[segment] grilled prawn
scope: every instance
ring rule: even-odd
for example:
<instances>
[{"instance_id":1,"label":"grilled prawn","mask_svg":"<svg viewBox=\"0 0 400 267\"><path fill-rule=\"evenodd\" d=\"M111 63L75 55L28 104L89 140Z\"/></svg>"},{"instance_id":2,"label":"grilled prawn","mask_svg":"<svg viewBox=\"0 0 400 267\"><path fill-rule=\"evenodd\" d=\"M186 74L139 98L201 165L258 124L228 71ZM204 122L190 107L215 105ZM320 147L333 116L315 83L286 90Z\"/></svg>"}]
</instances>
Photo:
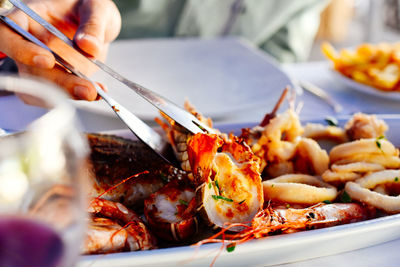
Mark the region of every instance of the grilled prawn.
<instances>
[{"instance_id":1,"label":"grilled prawn","mask_svg":"<svg viewBox=\"0 0 400 267\"><path fill-rule=\"evenodd\" d=\"M184 181L173 180L172 181L145 200L144 212L149 226L155 235L165 240L174 241L184 241L194 235L198 232L198 221L196 213L196 205L195 190Z\"/></svg>"},{"instance_id":2,"label":"grilled prawn","mask_svg":"<svg viewBox=\"0 0 400 267\"><path fill-rule=\"evenodd\" d=\"M87 235L83 246L82 253L87 254L107 253L123 251L146 250L156 248L156 242L154 238L142 221L134 212L130 210L120 203L114 202L99 198L95 198L90 203L88 211L91 216L88 226Z\"/></svg>"},{"instance_id":3,"label":"grilled prawn","mask_svg":"<svg viewBox=\"0 0 400 267\"><path fill-rule=\"evenodd\" d=\"M226 227L216 234L209 238L199 242L198 245L209 243L214 243L218 242L228 244L240 244L255 238L259 238L266 237L275 233L290 233L308 229L322 228L337 225L351 223L365 220L374 216L374 210L360 204L354 203L343 203L325 204L321 203L304 209L295 209L291 208L287 209L275 209L270 206L258 213L252 221L251 226L247 226L242 224L232 224ZM225 233L235 227L245 227L244 231L234 234ZM220 235L225 238L220 239Z\"/></svg>"}]
</instances>

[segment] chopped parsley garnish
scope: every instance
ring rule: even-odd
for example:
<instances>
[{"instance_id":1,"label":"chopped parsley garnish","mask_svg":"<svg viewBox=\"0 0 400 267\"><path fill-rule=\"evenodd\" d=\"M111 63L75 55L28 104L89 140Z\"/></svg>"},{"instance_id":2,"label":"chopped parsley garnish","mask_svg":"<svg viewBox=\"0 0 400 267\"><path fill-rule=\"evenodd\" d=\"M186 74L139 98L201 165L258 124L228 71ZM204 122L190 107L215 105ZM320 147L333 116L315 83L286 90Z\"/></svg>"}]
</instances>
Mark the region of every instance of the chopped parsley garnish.
<instances>
[{"instance_id":1,"label":"chopped parsley garnish","mask_svg":"<svg viewBox=\"0 0 400 267\"><path fill-rule=\"evenodd\" d=\"M236 244L233 243L233 244L228 245L226 248L227 252L233 252L235 250Z\"/></svg>"},{"instance_id":2,"label":"chopped parsley garnish","mask_svg":"<svg viewBox=\"0 0 400 267\"><path fill-rule=\"evenodd\" d=\"M397 182L399 181L399 178L397 177L395 177L394 181Z\"/></svg>"},{"instance_id":3,"label":"chopped parsley garnish","mask_svg":"<svg viewBox=\"0 0 400 267\"><path fill-rule=\"evenodd\" d=\"M212 185L210 181L208 184L209 189L211 189Z\"/></svg>"},{"instance_id":4,"label":"chopped parsley garnish","mask_svg":"<svg viewBox=\"0 0 400 267\"><path fill-rule=\"evenodd\" d=\"M223 196L217 195L212 195L212 198L215 200L224 200L228 202L233 202L233 200L229 198Z\"/></svg>"},{"instance_id":5,"label":"chopped parsley garnish","mask_svg":"<svg viewBox=\"0 0 400 267\"><path fill-rule=\"evenodd\" d=\"M245 202L247 200L245 199L244 199L238 203L239 205Z\"/></svg>"},{"instance_id":6,"label":"chopped parsley garnish","mask_svg":"<svg viewBox=\"0 0 400 267\"><path fill-rule=\"evenodd\" d=\"M352 202L352 200L348 193L345 191L344 190L341 196L341 201L344 203L348 203Z\"/></svg>"},{"instance_id":7,"label":"chopped parsley garnish","mask_svg":"<svg viewBox=\"0 0 400 267\"><path fill-rule=\"evenodd\" d=\"M215 180L215 184L218 190L218 192L221 196L221 190L218 183L218 180Z\"/></svg>"},{"instance_id":8,"label":"chopped parsley garnish","mask_svg":"<svg viewBox=\"0 0 400 267\"><path fill-rule=\"evenodd\" d=\"M336 118L329 116L325 118L325 120L329 126L338 126L338 122Z\"/></svg>"},{"instance_id":9,"label":"chopped parsley garnish","mask_svg":"<svg viewBox=\"0 0 400 267\"><path fill-rule=\"evenodd\" d=\"M180 204L188 206L188 202L182 199L179 199L179 202Z\"/></svg>"},{"instance_id":10,"label":"chopped parsley garnish","mask_svg":"<svg viewBox=\"0 0 400 267\"><path fill-rule=\"evenodd\" d=\"M290 208L290 204L287 203L286 206L287 209Z\"/></svg>"},{"instance_id":11,"label":"chopped parsley garnish","mask_svg":"<svg viewBox=\"0 0 400 267\"><path fill-rule=\"evenodd\" d=\"M324 202L322 203L328 204L332 204L332 202L328 200L325 200L321 202Z\"/></svg>"},{"instance_id":12,"label":"chopped parsley garnish","mask_svg":"<svg viewBox=\"0 0 400 267\"><path fill-rule=\"evenodd\" d=\"M380 140L385 139L386 139L385 136L380 136L378 137L377 137L375 142L378 148L382 150L381 148L381 144Z\"/></svg>"},{"instance_id":13,"label":"chopped parsley garnish","mask_svg":"<svg viewBox=\"0 0 400 267\"><path fill-rule=\"evenodd\" d=\"M271 188L274 187L274 184L271 184Z\"/></svg>"}]
</instances>

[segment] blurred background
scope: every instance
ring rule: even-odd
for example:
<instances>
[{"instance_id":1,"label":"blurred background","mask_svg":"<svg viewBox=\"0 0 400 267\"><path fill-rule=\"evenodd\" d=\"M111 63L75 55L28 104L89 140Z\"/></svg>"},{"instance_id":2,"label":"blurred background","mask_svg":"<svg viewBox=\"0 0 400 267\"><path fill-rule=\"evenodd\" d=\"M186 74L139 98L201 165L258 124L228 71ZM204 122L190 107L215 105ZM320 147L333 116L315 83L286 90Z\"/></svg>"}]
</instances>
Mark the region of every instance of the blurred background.
<instances>
[{"instance_id":1,"label":"blurred background","mask_svg":"<svg viewBox=\"0 0 400 267\"><path fill-rule=\"evenodd\" d=\"M322 13L320 24L315 41L312 47L308 60L313 61L325 59L320 50L320 46L323 41L331 42L335 47L339 48L355 46L367 42L373 43L384 42L397 42L400 38L400 17L399 0L331 0Z\"/></svg>"}]
</instances>

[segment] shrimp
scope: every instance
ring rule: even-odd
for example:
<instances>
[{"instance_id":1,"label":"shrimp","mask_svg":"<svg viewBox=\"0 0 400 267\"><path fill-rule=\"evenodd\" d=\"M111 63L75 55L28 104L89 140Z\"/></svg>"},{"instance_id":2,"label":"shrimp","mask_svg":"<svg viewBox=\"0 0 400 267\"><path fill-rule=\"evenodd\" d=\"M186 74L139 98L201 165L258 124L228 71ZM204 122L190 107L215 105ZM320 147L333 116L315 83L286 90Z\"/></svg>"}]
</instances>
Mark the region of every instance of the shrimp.
<instances>
[{"instance_id":1,"label":"shrimp","mask_svg":"<svg viewBox=\"0 0 400 267\"><path fill-rule=\"evenodd\" d=\"M365 220L374 216L374 210L363 205L355 203L343 203L325 204L321 203L307 208L299 209L290 208L286 209L279 208L275 209L270 206L260 212L254 217L250 226L239 224L234 224L228 225L216 234L207 239L201 241L197 243L198 246L207 243L216 243L216 242L233 245L243 243L252 239L266 237L273 234L280 233L291 233L304 230L328 227L336 225L356 222ZM239 226L245 227L245 229L239 233L229 234L225 232ZM224 236L221 240L220 236Z\"/></svg>"},{"instance_id":2,"label":"shrimp","mask_svg":"<svg viewBox=\"0 0 400 267\"><path fill-rule=\"evenodd\" d=\"M148 224L151 229L158 237L171 241L184 241L194 235L198 232L198 221L196 213L196 204L195 191L193 188L183 181L172 180L172 181L145 200L145 207L144 211Z\"/></svg>"},{"instance_id":3,"label":"shrimp","mask_svg":"<svg viewBox=\"0 0 400 267\"><path fill-rule=\"evenodd\" d=\"M198 200L200 213L209 224L219 227L223 227L226 223L241 222L248 222L254 217L256 213L262 209L263 203L263 192L259 167L259 161L243 141L231 135L229 139L223 139L214 134L196 134L189 139L188 144L188 154L194 178L197 183L196 196Z\"/></svg>"},{"instance_id":4,"label":"shrimp","mask_svg":"<svg viewBox=\"0 0 400 267\"><path fill-rule=\"evenodd\" d=\"M99 198L95 198L90 203L88 211L91 216L88 227L87 234L82 250L83 254L92 254L124 251L145 250L156 248L156 240L139 217L133 212L120 203L114 202Z\"/></svg>"}]
</instances>

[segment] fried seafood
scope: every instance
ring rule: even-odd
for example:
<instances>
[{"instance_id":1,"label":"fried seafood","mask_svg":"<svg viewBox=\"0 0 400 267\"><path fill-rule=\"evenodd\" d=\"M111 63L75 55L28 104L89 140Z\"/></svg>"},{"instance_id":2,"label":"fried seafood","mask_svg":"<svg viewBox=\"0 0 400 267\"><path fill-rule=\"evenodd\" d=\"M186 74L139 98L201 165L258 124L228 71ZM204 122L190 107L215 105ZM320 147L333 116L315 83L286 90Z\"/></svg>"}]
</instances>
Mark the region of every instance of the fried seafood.
<instances>
[{"instance_id":1,"label":"fried seafood","mask_svg":"<svg viewBox=\"0 0 400 267\"><path fill-rule=\"evenodd\" d=\"M250 146L253 152L261 161L261 170L270 177L277 177L285 174L294 173L306 173L320 175L329 167L329 158L327 152L319 146L317 142L309 138L302 137L303 129L297 114L291 108L283 113L276 116L264 127L257 126L250 130L243 130L241 136ZM258 135L255 134L257 131Z\"/></svg>"},{"instance_id":2,"label":"fried seafood","mask_svg":"<svg viewBox=\"0 0 400 267\"><path fill-rule=\"evenodd\" d=\"M371 139L362 139L342 144L334 147L330 152L331 169L326 171L321 175L325 182L336 182L341 183L349 181L354 181L371 172L380 171L386 169L396 169L400 168L399 150L395 148L393 144L383 138Z\"/></svg>"},{"instance_id":3,"label":"fried seafood","mask_svg":"<svg viewBox=\"0 0 400 267\"><path fill-rule=\"evenodd\" d=\"M90 216L87 233L82 250L82 254L89 254L106 253L123 251L146 250L156 248L156 242L154 238L140 218L133 212L120 203L114 202L99 198L95 198L90 203L88 210Z\"/></svg>"},{"instance_id":4,"label":"fried seafood","mask_svg":"<svg viewBox=\"0 0 400 267\"><path fill-rule=\"evenodd\" d=\"M198 233L198 221L196 213L196 207L197 207L194 189L186 183L182 181L173 180L172 181L145 200L145 205L144 212L149 226L155 235L165 240L174 241L184 241Z\"/></svg>"},{"instance_id":5,"label":"fried seafood","mask_svg":"<svg viewBox=\"0 0 400 267\"><path fill-rule=\"evenodd\" d=\"M235 137L231 136L230 139L222 139L216 135L202 134L197 134L189 139L188 146L188 153L194 177L197 182L196 196L199 204L199 211L209 224L222 227L228 223L242 223L251 221L255 214L261 210L263 206L263 195L260 172L259 171L259 161L244 142Z\"/></svg>"},{"instance_id":6,"label":"fried seafood","mask_svg":"<svg viewBox=\"0 0 400 267\"><path fill-rule=\"evenodd\" d=\"M335 187L322 181L317 177L304 174L288 174L272 179L263 182L264 199L274 202L292 203L313 205L325 201L333 201L337 196L337 191Z\"/></svg>"},{"instance_id":7,"label":"fried seafood","mask_svg":"<svg viewBox=\"0 0 400 267\"><path fill-rule=\"evenodd\" d=\"M378 138L385 135L388 128L387 124L382 120L378 119L375 115L369 115L361 113L357 113L346 123L345 128L346 133L350 140L366 139L373 138Z\"/></svg>"},{"instance_id":8,"label":"fried seafood","mask_svg":"<svg viewBox=\"0 0 400 267\"><path fill-rule=\"evenodd\" d=\"M340 127L336 126L329 125L327 126L317 123L307 123L304 127L303 137L308 138L315 140L320 140L322 139L327 140L331 140L338 143L343 143L348 141L348 137L344 129Z\"/></svg>"},{"instance_id":9,"label":"fried seafood","mask_svg":"<svg viewBox=\"0 0 400 267\"><path fill-rule=\"evenodd\" d=\"M380 192L372 191L375 187L384 185L391 186L399 182L400 170L384 170L378 172L372 173L364 177L353 182L348 182L345 187L346 192L350 195L351 198L364 203L383 210L389 213L400 213L400 198L398 190L395 195L385 194L387 193L385 188Z\"/></svg>"}]
</instances>

